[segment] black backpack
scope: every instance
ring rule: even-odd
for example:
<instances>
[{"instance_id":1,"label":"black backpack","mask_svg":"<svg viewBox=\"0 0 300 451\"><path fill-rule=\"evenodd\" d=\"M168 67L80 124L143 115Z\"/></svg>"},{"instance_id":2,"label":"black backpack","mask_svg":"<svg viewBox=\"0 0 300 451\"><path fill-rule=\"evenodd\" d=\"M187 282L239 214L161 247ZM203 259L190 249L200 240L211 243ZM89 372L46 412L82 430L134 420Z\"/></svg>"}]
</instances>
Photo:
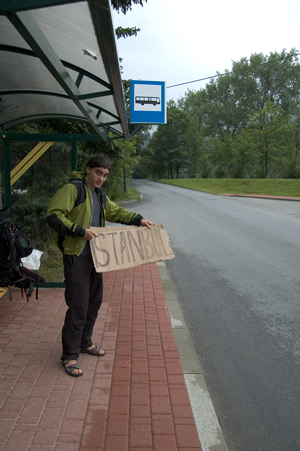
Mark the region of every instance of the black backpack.
<instances>
[{"instance_id":1,"label":"black backpack","mask_svg":"<svg viewBox=\"0 0 300 451\"><path fill-rule=\"evenodd\" d=\"M8 208L0 210L0 287L9 287L9 295L12 300L11 287L15 286L22 289L22 294L24 289L27 298L27 302L33 291L34 285L38 282L45 282L45 280L38 274L24 267L21 261L22 258L31 254L33 249L32 248L29 238L13 224L10 218Z\"/></svg>"}]
</instances>

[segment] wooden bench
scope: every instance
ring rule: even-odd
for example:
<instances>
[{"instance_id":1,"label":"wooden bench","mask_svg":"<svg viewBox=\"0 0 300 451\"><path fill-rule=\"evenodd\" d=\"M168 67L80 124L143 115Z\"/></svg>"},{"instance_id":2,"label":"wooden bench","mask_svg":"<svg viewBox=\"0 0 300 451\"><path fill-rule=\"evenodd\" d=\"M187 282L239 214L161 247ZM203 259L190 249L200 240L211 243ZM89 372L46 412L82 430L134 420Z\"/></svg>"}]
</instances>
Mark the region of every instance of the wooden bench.
<instances>
[{"instance_id":1,"label":"wooden bench","mask_svg":"<svg viewBox=\"0 0 300 451\"><path fill-rule=\"evenodd\" d=\"M1 298L8 292L9 288L7 287L0 287L0 298Z\"/></svg>"}]
</instances>

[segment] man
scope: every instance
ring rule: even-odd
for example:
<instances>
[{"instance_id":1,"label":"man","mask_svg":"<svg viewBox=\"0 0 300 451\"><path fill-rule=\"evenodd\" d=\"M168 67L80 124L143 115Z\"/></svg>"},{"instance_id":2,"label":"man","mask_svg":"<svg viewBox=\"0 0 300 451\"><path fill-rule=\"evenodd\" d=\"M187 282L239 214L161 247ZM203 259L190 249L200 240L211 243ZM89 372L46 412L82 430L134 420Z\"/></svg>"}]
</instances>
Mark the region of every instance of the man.
<instances>
[{"instance_id":1,"label":"man","mask_svg":"<svg viewBox=\"0 0 300 451\"><path fill-rule=\"evenodd\" d=\"M111 222L140 226L151 228L152 222L145 219L140 215L117 205L106 196L101 187L111 170L111 161L102 155L98 155L93 157L87 162L83 179L74 181L65 185L57 191L50 202L47 214L47 222L56 231L58 245L63 253L65 284L65 299L68 307L62 332L62 339L63 353L61 359L66 373L74 377L82 376L83 372L77 361L80 352L99 357L105 355L105 351L92 343L93 328L102 302L103 290L103 284L102 273L97 273L94 267L89 242L98 235L89 228L93 227L105 227L105 219Z\"/></svg>"}]
</instances>

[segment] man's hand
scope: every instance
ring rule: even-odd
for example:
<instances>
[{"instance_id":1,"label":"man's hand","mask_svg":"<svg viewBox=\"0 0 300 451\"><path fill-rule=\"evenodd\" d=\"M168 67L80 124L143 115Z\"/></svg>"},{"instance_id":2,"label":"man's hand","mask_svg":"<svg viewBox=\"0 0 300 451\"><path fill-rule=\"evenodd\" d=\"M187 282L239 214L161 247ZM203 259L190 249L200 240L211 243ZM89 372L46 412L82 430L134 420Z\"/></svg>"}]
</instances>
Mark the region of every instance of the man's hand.
<instances>
[{"instance_id":1,"label":"man's hand","mask_svg":"<svg viewBox=\"0 0 300 451\"><path fill-rule=\"evenodd\" d=\"M98 234L93 231L89 229L85 229L85 233L83 237L84 239L89 240L90 240L98 236Z\"/></svg>"},{"instance_id":2,"label":"man's hand","mask_svg":"<svg viewBox=\"0 0 300 451\"><path fill-rule=\"evenodd\" d=\"M142 219L140 225L148 228L151 229L151 227L153 224L150 220L144 219Z\"/></svg>"}]
</instances>

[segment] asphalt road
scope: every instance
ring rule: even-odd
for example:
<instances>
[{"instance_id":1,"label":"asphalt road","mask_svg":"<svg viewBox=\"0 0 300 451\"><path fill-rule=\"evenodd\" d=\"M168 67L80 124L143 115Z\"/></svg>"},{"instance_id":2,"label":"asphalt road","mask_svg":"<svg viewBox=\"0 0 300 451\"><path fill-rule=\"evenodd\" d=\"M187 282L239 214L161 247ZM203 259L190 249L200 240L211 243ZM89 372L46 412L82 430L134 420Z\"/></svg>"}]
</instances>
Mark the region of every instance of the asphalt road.
<instances>
[{"instance_id":1,"label":"asphalt road","mask_svg":"<svg viewBox=\"0 0 300 451\"><path fill-rule=\"evenodd\" d=\"M168 232L176 258L167 262L169 273L176 288L183 315L205 375L205 379L229 451L300 451L300 445L300 291L300 202L217 196L137 179L133 184L143 195L143 201L129 208L154 221L162 223Z\"/></svg>"}]
</instances>

